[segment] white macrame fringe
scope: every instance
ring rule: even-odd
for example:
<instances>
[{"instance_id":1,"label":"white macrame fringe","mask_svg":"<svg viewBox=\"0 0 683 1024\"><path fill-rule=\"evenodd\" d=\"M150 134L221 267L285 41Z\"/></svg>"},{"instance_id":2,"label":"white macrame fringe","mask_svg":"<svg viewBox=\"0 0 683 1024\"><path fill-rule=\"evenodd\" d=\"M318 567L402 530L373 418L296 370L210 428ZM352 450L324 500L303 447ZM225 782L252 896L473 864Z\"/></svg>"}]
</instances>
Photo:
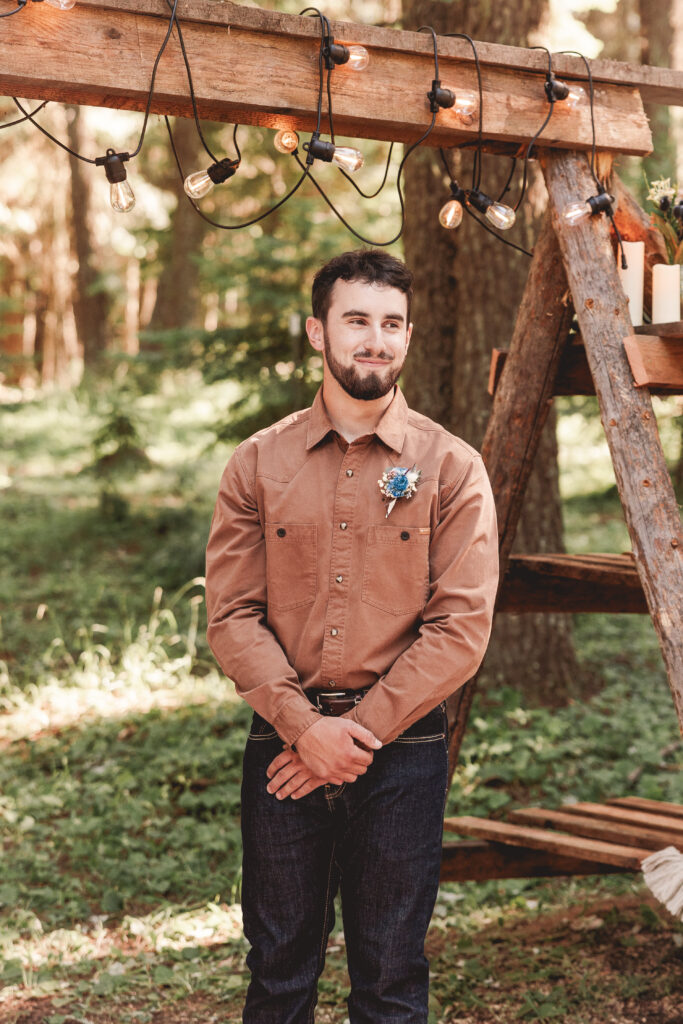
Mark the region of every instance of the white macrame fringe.
<instances>
[{"instance_id":1,"label":"white macrame fringe","mask_svg":"<svg viewBox=\"0 0 683 1024\"><path fill-rule=\"evenodd\" d=\"M669 846L643 859L641 865L645 881L652 894L676 917L683 920L683 854L673 846Z\"/></svg>"}]
</instances>

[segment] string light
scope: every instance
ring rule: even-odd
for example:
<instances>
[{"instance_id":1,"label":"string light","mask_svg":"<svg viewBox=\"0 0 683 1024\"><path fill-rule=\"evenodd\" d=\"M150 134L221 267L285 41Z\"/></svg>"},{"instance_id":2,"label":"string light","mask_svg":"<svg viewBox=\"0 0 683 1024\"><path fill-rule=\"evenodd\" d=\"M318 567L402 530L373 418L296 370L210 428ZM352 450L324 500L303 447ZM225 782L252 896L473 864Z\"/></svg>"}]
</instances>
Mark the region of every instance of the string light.
<instances>
[{"instance_id":1,"label":"string light","mask_svg":"<svg viewBox=\"0 0 683 1024\"><path fill-rule=\"evenodd\" d=\"M298 148L299 142L299 137L297 133L290 129L282 129L276 133L273 144L276 150L283 154L290 154Z\"/></svg>"},{"instance_id":2,"label":"string light","mask_svg":"<svg viewBox=\"0 0 683 1024\"><path fill-rule=\"evenodd\" d=\"M353 173L362 167L364 160L363 154L357 149L350 147L338 147L334 143L321 140L317 131L312 134L310 141L304 144L304 148L307 152L306 165L309 166L317 159L327 162L333 162L344 170Z\"/></svg>"},{"instance_id":3,"label":"string light","mask_svg":"<svg viewBox=\"0 0 683 1024\"><path fill-rule=\"evenodd\" d=\"M348 45L336 43L329 33L329 24L325 18L328 31L323 40L322 54L325 62L325 66L328 70L335 66L348 65L349 69L355 71L365 70L369 62L369 55L367 50L362 46L354 44Z\"/></svg>"},{"instance_id":4,"label":"string light","mask_svg":"<svg viewBox=\"0 0 683 1024\"><path fill-rule=\"evenodd\" d=\"M546 77L545 88L545 92L549 102L561 101L568 109L573 109L584 103L586 99L586 92L581 86L575 83L568 84L555 78L553 73L550 70Z\"/></svg>"},{"instance_id":5,"label":"string light","mask_svg":"<svg viewBox=\"0 0 683 1024\"><path fill-rule=\"evenodd\" d=\"M104 166L107 179L110 184L110 201L113 209L118 212L128 212L135 206L135 197L132 189L127 179L127 173L124 164L131 156L127 153L116 153L114 149L109 148L104 156L96 158L95 163L99 166Z\"/></svg>"},{"instance_id":6,"label":"string light","mask_svg":"<svg viewBox=\"0 0 683 1024\"><path fill-rule=\"evenodd\" d=\"M574 226L592 217L604 213L611 218L616 206L616 198L608 193L601 187L597 194L583 201L576 201L569 204L562 211L562 220L569 226Z\"/></svg>"},{"instance_id":7,"label":"string light","mask_svg":"<svg viewBox=\"0 0 683 1024\"><path fill-rule=\"evenodd\" d=\"M49 5L55 8L63 11L72 9L76 5L76 0L45 0Z\"/></svg>"},{"instance_id":8,"label":"string light","mask_svg":"<svg viewBox=\"0 0 683 1024\"><path fill-rule=\"evenodd\" d=\"M199 199L204 197L212 191L215 185L225 182L235 174L240 164L240 160L225 158L214 163L204 171L197 171L187 176L184 181L184 192L193 199Z\"/></svg>"}]
</instances>

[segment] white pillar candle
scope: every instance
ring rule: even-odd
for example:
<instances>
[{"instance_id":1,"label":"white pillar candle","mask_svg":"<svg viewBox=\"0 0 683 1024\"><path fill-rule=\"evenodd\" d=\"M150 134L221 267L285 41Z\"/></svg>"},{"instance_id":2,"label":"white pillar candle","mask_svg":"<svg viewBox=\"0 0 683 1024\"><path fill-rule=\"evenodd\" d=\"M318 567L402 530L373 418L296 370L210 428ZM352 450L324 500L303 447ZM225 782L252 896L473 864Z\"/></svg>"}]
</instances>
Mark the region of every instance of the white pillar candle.
<instances>
[{"instance_id":1,"label":"white pillar candle","mask_svg":"<svg viewBox=\"0 0 683 1024\"><path fill-rule=\"evenodd\" d=\"M642 325L643 321L644 260L644 241L628 242L624 240L623 246L628 266L624 271L621 265L621 251L617 249L618 271L622 286L629 305L629 314L632 325L637 326Z\"/></svg>"},{"instance_id":2,"label":"white pillar candle","mask_svg":"<svg viewBox=\"0 0 683 1024\"><path fill-rule=\"evenodd\" d=\"M680 265L657 264L653 268L653 290L652 323L667 323L680 321L681 316L680 303Z\"/></svg>"}]
</instances>

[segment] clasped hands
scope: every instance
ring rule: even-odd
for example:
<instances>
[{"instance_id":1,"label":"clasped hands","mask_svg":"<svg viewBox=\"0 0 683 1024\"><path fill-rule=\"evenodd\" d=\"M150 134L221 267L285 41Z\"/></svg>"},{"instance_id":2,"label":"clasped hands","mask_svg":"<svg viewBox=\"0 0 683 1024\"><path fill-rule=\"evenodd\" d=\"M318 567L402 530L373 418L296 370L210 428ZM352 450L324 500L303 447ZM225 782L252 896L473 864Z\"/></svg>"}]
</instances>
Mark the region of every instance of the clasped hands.
<instances>
[{"instance_id":1,"label":"clasped hands","mask_svg":"<svg viewBox=\"0 0 683 1024\"><path fill-rule=\"evenodd\" d=\"M371 732L353 720L342 717L322 717L305 730L296 742L297 750L286 749L271 762L267 769L268 781L267 791L280 799L290 796L294 799L299 799L324 784L340 785L345 782L354 782L358 776L364 774L373 760L373 751L381 748L382 744Z\"/></svg>"}]
</instances>

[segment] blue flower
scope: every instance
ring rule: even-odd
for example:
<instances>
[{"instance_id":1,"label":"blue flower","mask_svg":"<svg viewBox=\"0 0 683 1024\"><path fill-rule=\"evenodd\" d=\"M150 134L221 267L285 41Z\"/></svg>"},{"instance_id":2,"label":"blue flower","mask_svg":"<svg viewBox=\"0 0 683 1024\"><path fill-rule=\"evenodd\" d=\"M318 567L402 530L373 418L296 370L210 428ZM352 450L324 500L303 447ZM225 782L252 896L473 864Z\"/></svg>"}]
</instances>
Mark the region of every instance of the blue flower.
<instances>
[{"instance_id":1,"label":"blue flower","mask_svg":"<svg viewBox=\"0 0 683 1024\"><path fill-rule=\"evenodd\" d=\"M401 473L394 476L388 482L386 486L386 491L391 498L401 498L409 488L409 482L406 473Z\"/></svg>"},{"instance_id":2,"label":"blue flower","mask_svg":"<svg viewBox=\"0 0 683 1024\"><path fill-rule=\"evenodd\" d=\"M403 467L391 467L383 473L378 483L383 498L388 501L385 517L389 515L398 499L410 499L415 492L422 472L415 465L410 469Z\"/></svg>"}]
</instances>

